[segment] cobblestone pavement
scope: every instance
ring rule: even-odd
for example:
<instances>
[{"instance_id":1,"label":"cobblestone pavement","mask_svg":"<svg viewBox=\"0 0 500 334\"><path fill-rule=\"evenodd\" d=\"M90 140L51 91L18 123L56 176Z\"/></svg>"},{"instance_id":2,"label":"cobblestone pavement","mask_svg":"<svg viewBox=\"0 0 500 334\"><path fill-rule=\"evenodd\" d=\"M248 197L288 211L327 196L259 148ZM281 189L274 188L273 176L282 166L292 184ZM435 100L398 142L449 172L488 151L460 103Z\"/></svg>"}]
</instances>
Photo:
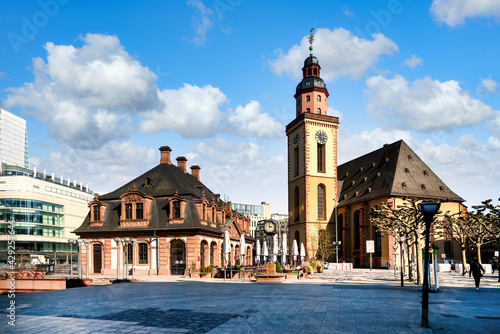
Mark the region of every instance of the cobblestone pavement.
<instances>
[{"instance_id":1,"label":"cobblestone pavement","mask_svg":"<svg viewBox=\"0 0 500 334\"><path fill-rule=\"evenodd\" d=\"M138 277L140 282L95 286L56 291L16 295L16 327L8 325L8 295L0 296L0 333L233 333L496 333L500 327L500 284L497 276L487 275L482 279L480 291L475 291L473 278L453 273L440 273L440 288L438 293L429 293L429 328L421 328L421 287L408 282L401 288L398 273L386 270L366 270L356 269L351 271L326 270L321 274L314 274L313 278L278 284L252 283L247 281L215 279L190 279L182 277Z\"/></svg>"}]
</instances>

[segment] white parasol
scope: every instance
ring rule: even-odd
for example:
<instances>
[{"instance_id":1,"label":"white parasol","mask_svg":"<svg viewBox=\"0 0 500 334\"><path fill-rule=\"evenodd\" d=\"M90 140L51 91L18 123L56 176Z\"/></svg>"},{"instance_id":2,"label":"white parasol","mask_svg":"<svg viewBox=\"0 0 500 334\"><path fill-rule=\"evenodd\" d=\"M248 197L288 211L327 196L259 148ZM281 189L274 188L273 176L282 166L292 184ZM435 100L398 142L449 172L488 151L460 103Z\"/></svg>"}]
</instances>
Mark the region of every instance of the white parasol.
<instances>
[{"instance_id":1,"label":"white parasol","mask_svg":"<svg viewBox=\"0 0 500 334\"><path fill-rule=\"evenodd\" d=\"M283 249L282 258L282 266L284 266L286 265L287 251L287 237L285 232L282 236L282 251Z\"/></svg>"},{"instance_id":2,"label":"white parasol","mask_svg":"<svg viewBox=\"0 0 500 334\"><path fill-rule=\"evenodd\" d=\"M240 240L240 249L241 261L241 265L244 265L245 250L246 250L245 236L246 235L242 234Z\"/></svg>"},{"instance_id":3,"label":"white parasol","mask_svg":"<svg viewBox=\"0 0 500 334\"><path fill-rule=\"evenodd\" d=\"M229 255L231 251L229 233L227 229L224 233L224 257L226 264L229 262Z\"/></svg>"},{"instance_id":4,"label":"white parasol","mask_svg":"<svg viewBox=\"0 0 500 334\"><path fill-rule=\"evenodd\" d=\"M260 261L261 251L260 241L258 240L256 240L256 261L258 265L260 265Z\"/></svg>"},{"instance_id":5,"label":"white parasol","mask_svg":"<svg viewBox=\"0 0 500 334\"><path fill-rule=\"evenodd\" d=\"M300 252L301 262L305 261L304 260L305 254L306 256L305 248L303 243L301 243L301 247Z\"/></svg>"},{"instance_id":6,"label":"white parasol","mask_svg":"<svg viewBox=\"0 0 500 334\"><path fill-rule=\"evenodd\" d=\"M278 236L279 235L275 234L273 236L273 262L274 264L277 260L277 255L279 246L278 243Z\"/></svg>"},{"instance_id":7,"label":"white parasol","mask_svg":"<svg viewBox=\"0 0 500 334\"><path fill-rule=\"evenodd\" d=\"M266 240L264 240L263 245L263 250L264 262L267 262L267 258L269 254L268 251Z\"/></svg>"},{"instance_id":8,"label":"white parasol","mask_svg":"<svg viewBox=\"0 0 500 334\"><path fill-rule=\"evenodd\" d=\"M292 248L292 252L293 260L296 261L297 261L297 258L299 254L297 242L297 240L293 240Z\"/></svg>"}]
</instances>

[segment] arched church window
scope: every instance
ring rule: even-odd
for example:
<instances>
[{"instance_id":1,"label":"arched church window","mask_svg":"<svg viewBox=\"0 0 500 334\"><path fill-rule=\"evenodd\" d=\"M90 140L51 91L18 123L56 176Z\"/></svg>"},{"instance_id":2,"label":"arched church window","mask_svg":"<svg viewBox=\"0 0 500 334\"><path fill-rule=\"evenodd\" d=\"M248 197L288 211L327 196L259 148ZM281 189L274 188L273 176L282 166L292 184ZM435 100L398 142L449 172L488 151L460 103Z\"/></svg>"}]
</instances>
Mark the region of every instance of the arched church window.
<instances>
[{"instance_id":1,"label":"arched church window","mask_svg":"<svg viewBox=\"0 0 500 334\"><path fill-rule=\"evenodd\" d=\"M326 197L326 190L324 185L320 184L317 189L318 193L317 192L318 199L317 197L318 205L318 219L325 219Z\"/></svg>"},{"instance_id":2,"label":"arched church window","mask_svg":"<svg viewBox=\"0 0 500 334\"><path fill-rule=\"evenodd\" d=\"M299 221L300 214L299 211L300 206L299 195L299 189L300 188L296 187L294 189L294 221Z\"/></svg>"}]
</instances>

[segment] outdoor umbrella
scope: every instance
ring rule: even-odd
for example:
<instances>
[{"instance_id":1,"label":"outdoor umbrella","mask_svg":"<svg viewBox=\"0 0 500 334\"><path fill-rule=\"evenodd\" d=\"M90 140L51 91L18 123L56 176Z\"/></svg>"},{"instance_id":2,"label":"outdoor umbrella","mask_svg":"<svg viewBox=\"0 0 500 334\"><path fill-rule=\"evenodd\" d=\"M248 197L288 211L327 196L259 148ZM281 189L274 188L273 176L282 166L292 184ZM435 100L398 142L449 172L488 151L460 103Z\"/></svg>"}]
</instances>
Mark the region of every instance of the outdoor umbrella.
<instances>
[{"instance_id":1,"label":"outdoor umbrella","mask_svg":"<svg viewBox=\"0 0 500 334\"><path fill-rule=\"evenodd\" d=\"M300 252L301 262L305 261L304 260L305 254L306 256L305 248L303 243L301 243L301 247Z\"/></svg>"},{"instance_id":2,"label":"outdoor umbrella","mask_svg":"<svg viewBox=\"0 0 500 334\"><path fill-rule=\"evenodd\" d=\"M243 234L241 234L240 243L240 247L241 263L242 267L244 264L244 260L246 244L245 243L245 235Z\"/></svg>"},{"instance_id":3,"label":"outdoor umbrella","mask_svg":"<svg viewBox=\"0 0 500 334\"><path fill-rule=\"evenodd\" d=\"M278 238L277 234L274 234L273 237L273 262L274 264L277 260L278 246Z\"/></svg>"},{"instance_id":4,"label":"outdoor umbrella","mask_svg":"<svg viewBox=\"0 0 500 334\"><path fill-rule=\"evenodd\" d=\"M229 261L229 256L231 249L230 244L229 233L227 229L224 233L224 256L226 264L226 266Z\"/></svg>"},{"instance_id":5,"label":"outdoor umbrella","mask_svg":"<svg viewBox=\"0 0 500 334\"><path fill-rule=\"evenodd\" d=\"M299 254L298 249L297 240L293 240L292 249L292 253L293 259L296 263L297 259L297 258Z\"/></svg>"},{"instance_id":6,"label":"outdoor umbrella","mask_svg":"<svg viewBox=\"0 0 500 334\"><path fill-rule=\"evenodd\" d=\"M269 254L268 251L266 240L264 240L263 245L263 252L264 260L265 264L267 262L267 258Z\"/></svg>"},{"instance_id":7,"label":"outdoor umbrella","mask_svg":"<svg viewBox=\"0 0 500 334\"><path fill-rule=\"evenodd\" d=\"M284 266L286 265L287 249L287 237L285 233L284 232L282 239L282 248L283 252L282 255L282 266Z\"/></svg>"},{"instance_id":8,"label":"outdoor umbrella","mask_svg":"<svg viewBox=\"0 0 500 334\"><path fill-rule=\"evenodd\" d=\"M260 265L260 261L261 251L260 241L258 239L256 242L256 261L258 265Z\"/></svg>"}]
</instances>

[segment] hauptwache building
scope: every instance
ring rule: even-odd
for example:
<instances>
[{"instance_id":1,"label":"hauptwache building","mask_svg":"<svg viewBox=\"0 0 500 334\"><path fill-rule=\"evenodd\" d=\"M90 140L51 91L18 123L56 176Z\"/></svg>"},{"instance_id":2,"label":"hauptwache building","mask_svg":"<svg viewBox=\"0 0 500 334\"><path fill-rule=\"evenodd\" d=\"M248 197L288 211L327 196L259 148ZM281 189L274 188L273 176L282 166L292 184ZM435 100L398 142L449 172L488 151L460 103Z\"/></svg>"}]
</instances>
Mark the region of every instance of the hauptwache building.
<instances>
[{"instance_id":1,"label":"hauptwache building","mask_svg":"<svg viewBox=\"0 0 500 334\"><path fill-rule=\"evenodd\" d=\"M190 166L191 174L186 169L187 158L181 156L176 159L178 165L173 165L170 158L171 148L164 145L161 150L160 164L114 191L96 198L89 204L90 212L81 226L73 232L81 238L81 254L82 270L85 275L88 266L89 274L122 275L127 261L129 274L134 266L135 275L184 275L193 263L196 271L207 266L222 266L224 231L229 231L231 245L230 262L235 265L240 263L240 242L242 233L246 236L244 264L250 264L254 240L250 235L250 219L231 209L231 203L223 201L200 181L200 167L196 165ZM136 240L131 243L128 238Z\"/></svg>"},{"instance_id":2,"label":"hauptwache building","mask_svg":"<svg viewBox=\"0 0 500 334\"><path fill-rule=\"evenodd\" d=\"M446 186L403 140L385 145L379 149L338 166L337 165L337 131L339 124L339 118L327 115L327 101L329 93L324 82L321 78L319 61L312 53L312 44L310 48L311 54L304 61L302 81L298 85L294 96L296 103L296 118L285 127L288 140L288 184L290 248L294 239L300 244L304 243L309 258L315 257L309 246L317 242L320 233L326 233L334 241L340 241L339 262L353 263L354 267L369 267L369 255L366 251L366 240L374 240L373 267L383 267L394 264L394 239L390 236L381 236L369 222L369 210L387 201L397 206L401 204L406 197L441 201L441 212L462 212L464 200ZM431 240L439 249L438 259L444 253L448 259L460 260L460 249L449 240Z\"/></svg>"}]
</instances>

